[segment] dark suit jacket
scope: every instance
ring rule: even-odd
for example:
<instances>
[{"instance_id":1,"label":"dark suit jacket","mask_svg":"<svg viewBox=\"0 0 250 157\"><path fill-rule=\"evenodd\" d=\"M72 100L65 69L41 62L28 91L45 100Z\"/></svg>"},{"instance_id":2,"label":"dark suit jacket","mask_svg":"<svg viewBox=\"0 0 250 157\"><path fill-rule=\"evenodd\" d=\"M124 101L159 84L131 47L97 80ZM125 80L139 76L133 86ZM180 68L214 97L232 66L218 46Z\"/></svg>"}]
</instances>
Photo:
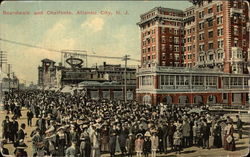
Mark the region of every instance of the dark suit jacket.
<instances>
[{"instance_id":1,"label":"dark suit jacket","mask_svg":"<svg viewBox=\"0 0 250 157\"><path fill-rule=\"evenodd\" d=\"M21 129L20 129L17 134L17 138L18 136L17 140L20 141L22 138L24 141L25 135L25 134L23 130Z\"/></svg>"}]
</instances>

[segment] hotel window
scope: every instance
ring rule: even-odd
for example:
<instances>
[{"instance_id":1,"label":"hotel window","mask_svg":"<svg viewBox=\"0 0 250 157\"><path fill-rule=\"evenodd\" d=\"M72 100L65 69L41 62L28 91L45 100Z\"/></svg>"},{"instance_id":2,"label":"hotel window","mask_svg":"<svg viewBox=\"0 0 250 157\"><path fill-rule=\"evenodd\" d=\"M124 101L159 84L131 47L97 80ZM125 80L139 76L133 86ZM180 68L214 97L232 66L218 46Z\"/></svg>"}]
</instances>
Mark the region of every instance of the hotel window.
<instances>
[{"instance_id":1,"label":"hotel window","mask_svg":"<svg viewBox=\"0 0 250 157\"><path fill-rule=\"evenodd\" d=\"M242 52L241 51L237 51L237 58L242 58Z\"/></svg>"},{"instance_id":2,"label":"hotel window","mask_svg":"<svg viewBox=\"0 0 250 157\"><path fill-rule=\"evenodd\" d=\"M170 52L171 51L173 50L173 45L169 45Z\"/></svg>"},{"instance_id":3,"label":"hotel window","mask_svg":"<svg viewBox=\"0 0 250 157\"><path fill-rule=\"evenodd\" d=\"M179 44L179 37L174 37L174 44Z\"/></svg>"},{"instance_id":4,"label":"hotel window","mask_svg":"<svg viewBox=\"0 0 250 157\"><path fill-rule=\"evenodd\" d=\"M213 59L213 54L210 54L209 56L209 60L212 61Z\"/></svg>"},{"instance_id":5,"label":"hotel window","mask_svg":"<svg viewBox=\"0 0 250 157\"><path fill-rule=\"evenodd\" d=\"M204 16L204 11L200 12L199 13L199 18L203 18Z\"/></svg>"},{"instance_id":6,"label":"hotel window","mask_svg":"<svg viewBox=\"0 0 250 157\"><path fill-rule=\"evenodd\" d=\"M181 47L183 48L183 52L187 51L186 50L186 47L185 46Z\"/></svg>"},{"instance_id":7,"label":"hotel window","mask_svg":"<svg viewBox=\"0 0 250 157\"><path fill-rule=\"evenodd\" d=\"M216 86L217 84L217 78L213 76L207 76L206 79L206 84L212 86Z\"/></svg>"},{"instance_id":8,"label":"hotel window","mask_svg":"<svg viewBox=\"0 0 250 157\"><path fill-rule=\"evenodd\" d=\"M217 17L217 24L222 24L223 22L223 16L219 17Z\"/></svg>"},{"instance_id":9,"label":"hotel window","mask_svg":"<svg viewBox=\"0 0 250 157\"><path fill-rule=\"evenodd\" d=\"M200 44L202 45L199 45L199 49L200 51L204 51L204 46L205 48L204 44Z\"/></svg>"},{"instance_id":10,"label":"hotel window","mask_svg":"<svg viewBox=\"0 0 250 157\"><path fill-rule=\"evenodd\" d=\"M237 16L233 16L233 19L234 23L238 23L238 17Z\"/></svg>"},{"instance_id":11,"label":"hotel window","mask_svg":"<svg viewBox=\"0 0 250 157\"><path fill-rule=\"evenodd\" d=\"M242 32L242 34L246 34L246 27L243 27Z\"/></svg>"},{"instance_id":12,"label":"hotel window","mask_svg":"<svg viewBox=\"0 0 250 157\"><path fill-rule=\"evenodd\" d=\"M176 29L174 29L174 34L177 35L178 35L178 30Z\"/></svg>"},{"instance_id":13,"label":"hotel window","mask_svg":"<svg viewBox=\"0 0 250 157\"><path fill-rule=\"evenodd\" d=\"M164 61L162 61L162 66L165 66L166 64L166 62Z\"/></svg>"},{"instance_id":14,"label":"hotel window","mask_svg":"<svg viewBox=\"0 0 250 157\"><path fill-rule=\"evenodd\" d=\"M234 47L238 47L238 38L235 38L234 41Z\"/></svg>"},{"instance_id":15,"label":"hotel window","mask_svg":"<svg viewBox=\"0 0 250 157\"><path fill-rule=\"evenodd\" d=\"M174 48L174 52L179 52L179 46L175 45Z\"/></svg>"},{"instance_id":16,"label":"hotel window","mask_svg":"<svg viewBox=\"0 0 250 157\"><path fill-rule=\"evenodd\" d=\"M238 6L237 4L239 3L236 1L234 1L233 6L235 8L239 7Z\"/></svg>"},{"instance_id":17,"label":"hotel window","mask_svg":"<svg viewBox=\"0 0 250 157\"><path fill-rule=\"evenodd\" d=\"M239 35L239 32L237 27L234 27L234 35Z\"/></svg>"},{"instance_id":18,"label":"hotel window","mask_svg":"<svg viewBox=\"0 0 250 157\"><path fill-rule=\"evenodd\" d=\"M211 31L209 32L208 33L209 38L213 38L213 31Z\"/></svg>"},{"instance_id":19,"label":"hotel window","mask_svg":"<svg viewBox=\"0 0 250 157\"><path fill-rule=\"evenodd\" d=\"M152 46L152 51L154 52L156 50L156 46Z\"/></svg>"},{"instance_id":20,"label":"hotel window","mask_svg":"<svg viewBox=\"0 0 250 157\"><path fill-rule=\"evenodd\" d=\"M150 46L148 49L148 52L150 52Z\"/></svg>"},{"instance_id":21,"label":"hotel window","mask_svg":"<svg viewBox=\"0 0 250 157\"><path fill-rule=\"evenodd\" d=\"M162 43L165 43L166 41L166 37L162 37Z\"/></svg>"},{"instance_id":22,"label":"hotel window","mask_svg":"<svg viewBox=\"0 0 250 157\"><path fill-rule=\"evenodd\" d=\"M218 48L223 48L223 40L219 39L218 42Z\"/></svg>"},{"instance_id":23,"label":"hotel window","mask_svg":"<svg viewBox=\"0 0 250 157\"><path fill-rule=\"evenodd\" d=\"M192 76L192 84L195 85L203 85L204 83L204 77L202 76Z\"/></svg>"},{"instance_id":24,"label":"hotel window","mask_svg":"<svg viewBox=\"0 0 250 157\"><path fill-rule=\"evenodd\" d=\"M174 83L174 76L170 75L170 85L173 85Z\"/></svg>"},{"instance_id":25,"label":"hotel window","mask_svg":"<svg viewBox=\"0 0 250 157\"><path fill-rule=\"evenodd\" d=\"M204 56L200 56L200 61L204 61Z\"/></svg>"},{"instance_id":26,"label":"hotel window","mask_svg":"<svg viewBox=\"0 0 250 157\"><path fill-rule=\"evenodd\" d=\"M152 32L152 34L155 34L155 29L153 29Z\"/></svg>"},{"instance_id":27,"label":"hotel window","mask_svg":"<svg viewBox=\"0 0 250 157\"><path fill-rule=\"evenodd\" d=\"M166 53L162 53L162 59L166 59Z\"/></svg>"},{"instance_id":28,"label":"hotel window","mask_svg":"<svg viewBox=\"0 0 250 157\"><path fill-rule=\"evenodd\" d=\"M221 5L217 5L217 12L221 12L223 9L223 4L219 4Z\"/></svg>"},{"instance_id":29,"label":"hotel window","mask_svg":"<svg viewBox=\"0 0 250 157\"><path fill-rule=\"evenodd\" d=\"M213 20L208 20L208 27L212 27L213 25Z\"/></svg>"},{"instance_id":30,"label":"hotel window","mask_svg":"<svg viewBox=\"0 0 250 157\"><path fill-rule=\"evenodd\" d=\"M147 38L147 44L150 44L150 38Z\"/></svg>"},{"instance_id":31,"label":"hotel window","mask_svg":"<svg viewBox=\"0 0 250 157\"><path fill-rule=\"evenodd\" d=\"M152 38L152 43L156 42L155 41L155 38Z\"/></svg>"},{"instance_id":32,"label":"hotel window","mask_svg":"<svg viewBox=\"0 0 250 157\"><path fill-rule=\"evenodd\" d=\"M152 59L156 59L155 55L156 54L152 55Z\"/></svg>"},{"instance_id":33,"label":"hotel window","mask_svg":"<svg viewBox=\"0 0 250 157\"><path fill-rule=\"evenodd\" d=\"M180 75L176 75L176 85L184 85L184 76Z\"/></svg>"},{"instance_id":34,"label":"hotel window","mask_svg":"<svg viewBox=\"0 0 250 157\"><path fill-rule=\"evenodd\" d=\"M244 78L244 85L246 85L247 87L248 83L248 78Z\"/></svg>"},{"instance_id":35,"label":"hotel window","mask_svg":"<svg viewBox=\"0 0 250 157\"><path fill-rule=\"evenodd\" d=\"M183 43L185 44L186 43L186 39L183 39Z\"/></svg>"},{"instance_id":36,"label":"hotel window","mask_svg":"<svg viewBox=\"0 0 250 157\"><path fill-rule=\"evenodd\" d=\"M173 37L171 35L169 38L169 42L173 42Z\"/></svg>"},{"instance_id":37,"label":"hotel window","mask_svg":"<svg viewBox=\"0 0 250 157\"><path fill-rule=\"evenodd\" d=\"M204 33L200 33L202 34L199 34L199 40L204 40Z\"/></svg>"},{"instance_id":38,"label":"hotel window","mask_svg":"<svg viewBox=\"0 0 250 157\"><path fill-rule=\"evenodd\" d=\"M208 49L213 49L213 43L209 43L208 45Z\"/></svg>"},{"instance_id":39,"label":"hotel window","mask_svg":"<svg viewBox=\"0 0 250 157\"><path fill-rule=\"evenodd\" d=\"M166 51L166 45L164 44L162 44L162 51Z\"/></svg>"},{"instance_id":40,"label":"hotel window","mask_svg":"<svg viewBox=\"0 0 250 157\"><path fill-rule=\"evenodd\" d=\"M204 29L204 22L200 22L202 23L199 23L199 29Z\"/></svg>"},{"instance_id":41,"label":"hotel window","mask_svg":"<svg viewBox=\"0 0 250 157\"><path fill-rule=\"evenodd\" d=\"M150 35L150 31L148 31L148 35Z\"/></svg>"},{"instance_id":42,"label":"hotel window","mask_svg":"<svg viewBox=\"0 0 250 157\"><path fill-rule=\"evenodd\" d=\"M246 22L246 16L244 15L242 15L242 21L243 23Z\"/></svg>"},{"instance_id":43,"label":"hotel window","mask_svg":"<svg viewBox=\"0 0 250 157\"><path fill-rule=\"evenodd\" d=\"M218 36L222 36L223 34L223 28L219 28L218 30L217 28L217 34Z\"/></svg>"},{"instance_id":44,"label":"hotel window","mask_svg":"<svg viewBox=\"0 0 250 157\"><path fill-rule=\"evenodd\" d=\"M179 60L179 54L175 54L175 60Z\"/></svg>"},{"instance_id":45,"label":"hotel window","mask_svg":"<svg viewBox=\"0 0 250 157\"><path fill-rule=\"evenodd\" d=\"M242 44L243 47L247 46L246 45L246 39L243 39Z\"/></svg>"}]
</instances>

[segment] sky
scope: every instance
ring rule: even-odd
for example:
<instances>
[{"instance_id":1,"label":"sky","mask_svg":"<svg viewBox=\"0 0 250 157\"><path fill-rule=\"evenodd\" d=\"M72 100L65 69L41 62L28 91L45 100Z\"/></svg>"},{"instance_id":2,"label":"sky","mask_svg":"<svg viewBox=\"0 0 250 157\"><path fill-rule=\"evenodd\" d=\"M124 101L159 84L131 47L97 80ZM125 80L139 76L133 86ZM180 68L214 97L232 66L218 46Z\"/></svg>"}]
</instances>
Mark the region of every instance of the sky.
<instances>
[{"instance_id":1,"label":"sky","mask_svg":"<svg viewBox=\"0 0 250 157\"><path fill-rule=\"evenodd\" d=\"M136 23L140 21L140 15L156 7L162 7L180 9L184 9L192 5L187 1L147 1L60 1L4 1L0 6L0 38L61 51L64 50L85 50L88 54L104 56L113 56L120 57L128 54L131 58L140 60L140 30ZM61 61L61 53L55 52L12 44L6 42L0 41L0 50L7 52L8 64L11 64L11 70L22 81L37 83L38 73L38 66L41 65L41 60L45 58L53 60L57 63ZM99 58L92 58L88 57L88 66L99 65L105 61L111 64L125 64L120 60L115 60ZM29 12L29 15L8 15L14 11L25 12ZM71 15L61 15L63 14L53 15L49 13L57 11L66 12L71 12ZM86 14L77 14L78 11L92 12L96 12L96 15ZM128 65L138 65L138 62L129 61ZM2 70L6 71L6 64ZM122 14L115 14L118 12ZM43 13L41 14L34 14L36 13Z\"/></svg>"}]
</instances>

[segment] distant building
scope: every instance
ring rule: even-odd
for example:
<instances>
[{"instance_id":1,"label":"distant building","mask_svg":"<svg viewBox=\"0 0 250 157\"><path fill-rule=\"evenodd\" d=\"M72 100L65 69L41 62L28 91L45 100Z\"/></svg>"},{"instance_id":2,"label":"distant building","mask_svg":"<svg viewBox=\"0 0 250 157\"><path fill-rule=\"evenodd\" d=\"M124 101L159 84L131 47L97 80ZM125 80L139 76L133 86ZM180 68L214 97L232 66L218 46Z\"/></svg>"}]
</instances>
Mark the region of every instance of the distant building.
<instances>
[{"instance_id":1,"label":"distant building","mask_svg":"<svg viewBox=\"0 0 250 157\"><path fill-rule=\"evenodd\" d=\"M100 98L104 96L104 97L108 97L112 99L124 99L124 90L125 76L124 72L126 68L120 65L112 65L105 62L101 65L93 67L88 68L79 66L80 67L65 67L60 65L56 66L54 61L45 58L42 62L42 66L37 67L39 71L38 74L38 85L44 89L48 89L53 87L62 88L65 86L75 86L81 85L81 87L87 89L89 95ZM127 79L127 89L129 97L131 97L131 92L133 98L135 98L136 80L136 68L128 66L126 75Z\"/></svg>"}]
</instances>

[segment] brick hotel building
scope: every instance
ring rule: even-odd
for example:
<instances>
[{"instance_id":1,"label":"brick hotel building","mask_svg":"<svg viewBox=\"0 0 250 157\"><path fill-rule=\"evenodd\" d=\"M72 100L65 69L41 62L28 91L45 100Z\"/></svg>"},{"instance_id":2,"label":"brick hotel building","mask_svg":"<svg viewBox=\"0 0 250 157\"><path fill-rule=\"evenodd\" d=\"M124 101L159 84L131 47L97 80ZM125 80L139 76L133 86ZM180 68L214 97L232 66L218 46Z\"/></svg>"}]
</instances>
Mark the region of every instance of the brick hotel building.
<instances>
[{"instance_id":1,"label":"brick hotel building","mask_svg":"<svg viewBox=\"0 0 250 157\"><path fill-rule=\"evenodd\" d=\"M250 51L249 40L250 32L249 9L249 2L242 0L234 1L230 0L226 1L217 1L207 0L209 1L196 0L191 7L184 10L157 7L141 15L138 24L141 30L141 68L138 69L137 76L137 98L138 102L157 104L161 102L169 104L197 104L201 103L208 104L212 104L216 103L234 105L249 104L249 83L250 77L249 72L250 68Z\"/></svg>"}]
</instances>

